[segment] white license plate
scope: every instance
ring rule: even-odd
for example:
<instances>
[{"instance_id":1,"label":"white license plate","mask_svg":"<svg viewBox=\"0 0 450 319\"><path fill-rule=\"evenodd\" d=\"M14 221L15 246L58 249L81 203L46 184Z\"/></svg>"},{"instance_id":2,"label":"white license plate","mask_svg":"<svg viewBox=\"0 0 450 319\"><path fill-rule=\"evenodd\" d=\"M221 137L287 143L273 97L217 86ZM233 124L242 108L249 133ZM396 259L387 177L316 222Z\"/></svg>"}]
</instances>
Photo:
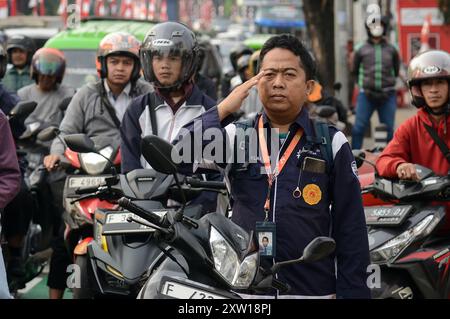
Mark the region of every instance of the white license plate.
<instances>
[{"instance_id":1,"label":"white license plate","mask_svg":"<svg viewBox=\"0 0 450 319\"><path fill-rule=\"evenodd\" d=\"M171 297L179 299L226 299L228 298L215 294L196 288L195 288L175 282L171 281L166 281L162 289L161 294Z\"/></svg>"},{"instance_id":2,"label":"white license plate","mask_svg":"<svg viewBox=\"0 0 450 319\"><path fill-rule=\"evenodd\" d=\"M98 186L104 183L105 181L105 177L100 177L96 176L98 177L71 177L69 180L69 186L70 188L91 187Z\"/></svg>"},{"instance_id":3,"label":"white license plate","mask_svg":"<svg viewBox=\"0 0 450 319\"><path fill-rule=\"evenodd\" d=\"M140 217L132 213L112 213L107 215L106 224L112 224L129 223L127 220L128 217L134 217L132 218L139 220L143 220ZM148 228L147 226L141 225L143 227Z\"/></svg>"}]
</instances>

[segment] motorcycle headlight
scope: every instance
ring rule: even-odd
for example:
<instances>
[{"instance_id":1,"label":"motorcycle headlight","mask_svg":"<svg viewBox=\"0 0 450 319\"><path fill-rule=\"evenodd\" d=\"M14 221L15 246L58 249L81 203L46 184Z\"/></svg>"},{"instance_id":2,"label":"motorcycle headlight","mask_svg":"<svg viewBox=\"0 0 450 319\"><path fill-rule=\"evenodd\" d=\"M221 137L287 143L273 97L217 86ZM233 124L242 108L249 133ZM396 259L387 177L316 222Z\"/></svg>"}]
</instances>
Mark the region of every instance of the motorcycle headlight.
<instances>
[{"instance_id":1,"label":"motorcycle headlight","mask_svg":"<svg viewBox=\"0 0 450 319\"><path fill-rule=\"evenodd\" d=\"M379 248L371 252L371 261L374 263L388 262L397 256L411 243L415 240L422 238L429 235L435 227L440 220L434 217L434 215L429 215L421 221L415 226L407 230L396 237L390 240Z\"/></svg>"},{"instance_id":2,"label":"motorcycle headlight","mask_svg":"<svg viewBox=\"0 0 450 319\"><path fill-rule=\"evenodd\" d=\"M98 154L94 153L81 153L80 156L80 163L83 169L87 174L92 175L98 175L102 173L105 169L109 162L103 157ZM98 152L110 159L113 152L113 148L111 146L107 146Z\"/></svg>"},{"instance_id":3,"label":"motorcycle headlight","mask_svg":"<svg viewBox=\"0 0 450 319\"><path fill-rule=\"evenodd\" d=\"M95 229L94 236L95 240L98 245L106 252L108 252L108 248L107 244L106 237L102 235L103 228L102 224L96 221L95 220L94 231Z\"/></svg>"},{"instance_id":4,"label":"motorcycle headlight","mask_svg":"<svg viewBox=\"0 0 450 319\"><path fill-rule=\"evenodd\" d=\"M256 253L248 256L239 264L239 259L237 254L232 247L222 235L212 226L209 240L214 262L215 269L224 279L229 285L238 288L244 289L249 287L253 280L257 270L258 257Z\"/></svg>"}]
</instances>

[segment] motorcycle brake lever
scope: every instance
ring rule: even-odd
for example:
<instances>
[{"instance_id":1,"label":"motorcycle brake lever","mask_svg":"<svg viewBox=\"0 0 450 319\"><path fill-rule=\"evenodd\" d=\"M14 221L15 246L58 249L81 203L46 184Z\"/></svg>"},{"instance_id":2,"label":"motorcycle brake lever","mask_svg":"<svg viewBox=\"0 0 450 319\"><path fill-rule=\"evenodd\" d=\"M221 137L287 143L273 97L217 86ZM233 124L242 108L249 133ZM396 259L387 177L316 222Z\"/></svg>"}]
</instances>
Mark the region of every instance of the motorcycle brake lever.
<instances>
[{"instance_id":1,"label":"motorcycle brake lever","mask_svg":"<svg viewBox=\"0 0 450 319\"><path fill-rule=\"evenodd\" d=\"M71 206L72 205L75 203L86 199L99 197L100 193L98 190L97 192L83 196L80 197L70 202Z\"/></svg>"}]
</instances>

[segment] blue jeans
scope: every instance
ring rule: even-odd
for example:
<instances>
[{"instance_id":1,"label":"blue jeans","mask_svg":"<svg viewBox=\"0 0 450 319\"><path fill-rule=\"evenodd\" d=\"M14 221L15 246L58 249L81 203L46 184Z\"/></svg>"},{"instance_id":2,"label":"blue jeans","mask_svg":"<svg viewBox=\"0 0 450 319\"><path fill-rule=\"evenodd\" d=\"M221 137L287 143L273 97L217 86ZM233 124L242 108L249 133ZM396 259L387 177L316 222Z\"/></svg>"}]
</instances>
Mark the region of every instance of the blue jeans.
<instances>
[{"instance_id":1,"label":"blue jeans","mask_svg":"<svg viewBox=\"0 0 450 319\"><path fill-rule=\"evenodd\" d=\"M0 247L0 299L11 299L12 297L10 294L7 281L6 271L3 257L2 252L1 245ZM0 226L0 236L1 234L1 224ZM1 216L1 212L0 210L0 214Z\"/></svg>"},{"instance_id":2,"label":"blue jeans","mask_svg":"<svg viewBox=\"0 0 450 319\"><path fill-rule=\"evenodd\" d=\"M363 91L358 94L355 123L352 130L352 149L360 149L362 148L364 133L369 124L369 122L375 109L378 111L379 121L381 123L386 124L388 130L387 135L388 142L392 139L394 127L396 107L396 93L392 92L386 100L379 102L373 100L369 100Z\"/></svg>"}]
</instances>

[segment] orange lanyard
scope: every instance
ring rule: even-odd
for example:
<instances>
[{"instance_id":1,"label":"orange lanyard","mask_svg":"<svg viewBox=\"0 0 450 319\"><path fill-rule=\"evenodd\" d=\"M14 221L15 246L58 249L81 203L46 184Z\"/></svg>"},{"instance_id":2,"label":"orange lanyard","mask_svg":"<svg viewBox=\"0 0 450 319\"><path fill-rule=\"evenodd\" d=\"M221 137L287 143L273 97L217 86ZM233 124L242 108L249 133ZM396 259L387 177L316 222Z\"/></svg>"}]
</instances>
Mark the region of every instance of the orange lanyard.
<instances>
[{"instance_id":1,"label":"orange lanyard","mask_svg":"<svg viewBox=\"0 0 450 319\"><path fill-rule=\"evenodd\" d=\"M268 215L270 208L270 197L271 189L273 182L282 171L287 161L293 152L301 138L303 133L302 129L299 128L296 133L283 155L278 161L277 166L273 173L271 169L270 157L269 157L267 145L264 133L262 114L259 119L258 127L259 143L262 157L264 164L265 169L268 176L268 181L269 187L267 196L264 208L266 216L265 222L268 220Z\"/></svg>"}]
</instances>

